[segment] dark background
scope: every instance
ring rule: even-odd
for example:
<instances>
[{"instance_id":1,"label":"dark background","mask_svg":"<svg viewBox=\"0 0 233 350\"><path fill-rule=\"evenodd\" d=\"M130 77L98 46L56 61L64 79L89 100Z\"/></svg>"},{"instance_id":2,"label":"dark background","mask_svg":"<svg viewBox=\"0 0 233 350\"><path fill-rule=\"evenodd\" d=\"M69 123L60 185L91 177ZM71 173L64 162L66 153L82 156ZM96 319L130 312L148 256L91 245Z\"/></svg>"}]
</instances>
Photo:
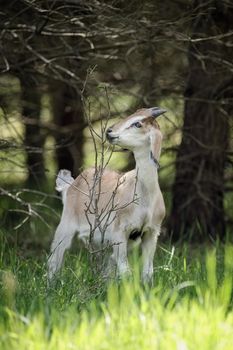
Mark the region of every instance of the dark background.
<instances>
[{"instance_id":1,"label":"dark background","mask_svg":"<svg viewBox=\"0 0 233 350\"><path fill-rule=\"evenodd\" d=\"M164 138L161 160L160 183L166 200L167 214L163 230L164 239L187 242L194 244L232 238L233 214L232 123L233 91L233 5L231 0L213 1L161 0L155 1L1 1L0 16L0 125L0 228L2 240L10 245L16 245L23 254L47 249L59 217L61 202L54 189L55 175L58 169L67 168L76 176L83 168L94 164L94 149L88 131L84 105L90 109L93 124L98 128L101 119L125 117L140 107L160 106L168 110L166 116L159 119ZM110 164L113 168L124 171L134 167L134 160L130 154L115 153Z\"/></svg>"}]
</instances>

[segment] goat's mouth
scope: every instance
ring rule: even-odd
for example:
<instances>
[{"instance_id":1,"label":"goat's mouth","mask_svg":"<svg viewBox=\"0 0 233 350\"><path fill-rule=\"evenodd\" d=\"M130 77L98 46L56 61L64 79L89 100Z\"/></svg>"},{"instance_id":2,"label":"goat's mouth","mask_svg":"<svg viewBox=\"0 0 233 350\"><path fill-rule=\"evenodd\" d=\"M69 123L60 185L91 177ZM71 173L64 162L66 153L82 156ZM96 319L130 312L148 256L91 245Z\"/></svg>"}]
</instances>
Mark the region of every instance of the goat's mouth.
<instances>
[{"instance_id":1,"label":"goat's mouth","mask_svg":"<svg viewBox=\"0 0 233 350\"><path fill-rule=\"evenodd\" d=\"M107 134L107 139L110 143L115 145L116 144L117 144L118 139L119 141L119 136L111 136Z\"/></svg>"}]
</instances>

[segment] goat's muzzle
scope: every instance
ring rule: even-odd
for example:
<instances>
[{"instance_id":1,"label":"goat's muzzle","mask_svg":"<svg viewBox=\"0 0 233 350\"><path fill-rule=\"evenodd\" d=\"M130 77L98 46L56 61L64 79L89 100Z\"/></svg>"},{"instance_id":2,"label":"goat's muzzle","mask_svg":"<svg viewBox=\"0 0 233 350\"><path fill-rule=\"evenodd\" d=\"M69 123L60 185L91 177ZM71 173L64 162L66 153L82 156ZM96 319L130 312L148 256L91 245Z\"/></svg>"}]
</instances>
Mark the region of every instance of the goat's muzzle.
<instances>
[{"instance_id":1,"label":"goat's muzzle","mask_svg":"<svg viewBox=\"0 0 233 350\"><path fill-rule=\"evenodd\" d=\"M107 140L112 144L116 143L114 142L119 138L118 136L114 136L112 133L112 129L111 127L107 129L106 134Z\"/></svg>"}]
</instances>

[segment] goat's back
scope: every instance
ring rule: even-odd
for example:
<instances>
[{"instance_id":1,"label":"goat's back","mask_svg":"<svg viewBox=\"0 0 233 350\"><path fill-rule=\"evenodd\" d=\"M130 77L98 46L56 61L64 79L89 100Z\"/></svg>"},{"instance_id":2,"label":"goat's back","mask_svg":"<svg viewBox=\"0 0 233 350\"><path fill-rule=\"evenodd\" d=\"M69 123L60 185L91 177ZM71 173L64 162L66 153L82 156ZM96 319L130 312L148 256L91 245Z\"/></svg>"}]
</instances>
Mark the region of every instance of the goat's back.
<instances>
[{"instance_id":1,"label":"goat's back","mask_svg":"<svg viewBox=\"0 0 233 350\"><path fill-rule=\"evenodd\" d=\"M89 168L91 169L84 170L73 182L67 190L66 205L65 204L67 210L72 211L72 215L76 217L80 223L84 220L86 221L85 213L89 212L90 216L98 207L99 214L103 209L105 213L110 210L119 208L132 201L135 184L135 177L134 170L125 174L120 173L107 169L103 170L102 176L96 179L96 173L95 168Z\"/></svg>"}]
</instances>

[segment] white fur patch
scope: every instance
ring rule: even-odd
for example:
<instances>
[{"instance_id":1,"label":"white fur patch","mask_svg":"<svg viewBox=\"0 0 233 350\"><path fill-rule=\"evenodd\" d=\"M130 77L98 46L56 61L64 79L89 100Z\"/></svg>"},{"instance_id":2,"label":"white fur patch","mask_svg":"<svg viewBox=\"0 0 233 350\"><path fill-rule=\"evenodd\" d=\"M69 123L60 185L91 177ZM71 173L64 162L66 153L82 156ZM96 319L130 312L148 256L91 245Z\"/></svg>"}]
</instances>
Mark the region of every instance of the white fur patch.
<instances>
[{"instance_id":1,"label":"white fur patch","mask_svg":"<svg viewBox=\"0 0 233 350\"><path fill-rule=\"evenodd\" d=\"M60 192L64 191L66 189L73 183L74 179L71 175L71 172L69 170L63 169L61 170L60 170L57 176L56 181L56 190Z\"/></svg>"}]
</instances>

